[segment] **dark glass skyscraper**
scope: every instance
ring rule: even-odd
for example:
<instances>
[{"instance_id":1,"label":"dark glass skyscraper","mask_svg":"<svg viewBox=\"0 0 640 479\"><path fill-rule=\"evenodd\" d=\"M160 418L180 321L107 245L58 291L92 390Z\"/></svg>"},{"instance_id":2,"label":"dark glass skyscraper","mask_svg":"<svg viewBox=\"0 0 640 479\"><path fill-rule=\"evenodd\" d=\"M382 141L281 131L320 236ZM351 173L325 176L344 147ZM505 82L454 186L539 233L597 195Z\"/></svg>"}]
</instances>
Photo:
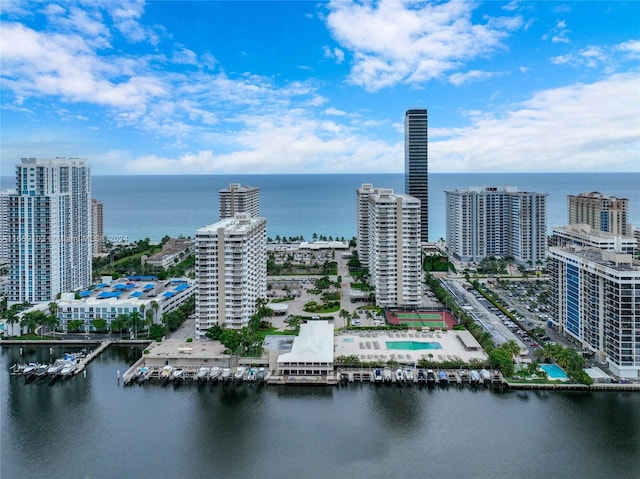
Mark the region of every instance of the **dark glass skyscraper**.
<instances>
[{"instance_id":1,"label":"dark glass skyscraper","mask_svg":"<svg viewBox=\"0 0 640 479\"><path fill-rule=\"evenodd\" d=\"M428 119L427 109L412 109L406 111L405 118L405 193L420 200L421 204L421 242L428 242Z\"/></svg>"}]
</instances>

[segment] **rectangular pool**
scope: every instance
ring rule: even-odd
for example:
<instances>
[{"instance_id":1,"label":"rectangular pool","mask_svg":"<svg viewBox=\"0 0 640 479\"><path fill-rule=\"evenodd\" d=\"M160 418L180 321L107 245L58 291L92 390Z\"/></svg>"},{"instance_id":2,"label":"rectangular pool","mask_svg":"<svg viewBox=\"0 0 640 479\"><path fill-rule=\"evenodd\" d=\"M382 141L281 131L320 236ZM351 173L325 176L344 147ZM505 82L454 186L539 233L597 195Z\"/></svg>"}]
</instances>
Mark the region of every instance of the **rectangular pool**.
<instances>
[{"instance_id":1,"label":"rectangular pool","mask_svg":"<svg viewBox=\"0 0 640 479\"><path fill-rule=\"evenodd\" d=\"M549 379L558 380L567 380L568 377L562 368L561 368L556 364L542 364L538 366L541 370L545 371Z\"/></svg>"},{"instance_id":2,"label":"rectangular pool","mask_svg":"<svg viewBox=\"0 0 640 479\"><path fill-rule=\"evenodd\" d=\"M438 349L442 349L441 343L437 342L430 342L408 341L385 341L386 348L392 350L423 350Z\"/></svg>"}]
</instances>

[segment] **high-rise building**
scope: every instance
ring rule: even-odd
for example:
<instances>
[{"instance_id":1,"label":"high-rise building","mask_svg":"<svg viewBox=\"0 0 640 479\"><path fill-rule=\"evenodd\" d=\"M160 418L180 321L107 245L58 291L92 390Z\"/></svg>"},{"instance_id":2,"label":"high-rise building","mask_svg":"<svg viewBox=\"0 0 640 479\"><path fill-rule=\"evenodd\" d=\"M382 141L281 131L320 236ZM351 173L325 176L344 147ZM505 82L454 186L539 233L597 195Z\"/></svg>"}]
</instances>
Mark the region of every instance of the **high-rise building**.
<instances>
[{"instance_id":1,"label":"high-rise building","mask_svg":"<svg viewBox=\"0 0 640 479\"><path fill-rule=\"evenodd\" d=\"M10 255L9 242L10 244L9 217L9 206L10 196L15 194L15 190L8 189L0 191L0 265L5 265L9 263Z\"/></svg>"},{"instance_id":2,"label":"high-rise building","mask_svg":"<svg viewBox=\"0 0 640 479\"><path fill-rule=\"evenodd\" d=\"M404 125L405 129L405 193L419 200L421 204L421 242L428 242L428 115L426 109L411 109L406 112Z\"/></svg>"},{"instance_id":3,"label":"high-rise building","mask_svg":"<svg viewBox=\"0 0 640 479\"><path fill-rule=\"evenodd\" d=\"M420 305L420 289L422 278L420 230L420 201L408 195L396 194L390 189L371 189L367 197L367 204L366 228L361 228L367 238L358 238L358 244L365 243L367 247L366 261L362 264L369 269L370 283L374 290L377 304L384 307L399 306L415 307ZM370 188L363 187L358 194L358 208L360 212L361 196Z\"/></svg>"},{"instance_id":4,"label":"high-rise building","mask_svg":"<svg viewBox=\"0 0 640 479\"><path fill-rule=\"evenodd\" d=\"M243 186L238 183L231 183L229 187L219 191L219 219L230 218L234 217L238 213L247 213L253 217L259 217L259 188L247 186Z\"/></svg>"},{"instance_id":5,"label":"high-rise building","mask_svg":"<svg viewBox=\"0 0 640 479\"><path fill-rule=\"evenodd\" d=\"M610 371L621 377L640 378L640 337L637 333L640 320L640 263L628 254L594 248L567 246L549 248L548 269L551 277L552 315L560 333L573 342L580 348L595 353L600 361L608 362Z\"/></svg>"},{"instance_id":6,"label":"high-rise building","mask_svg":"<svg viewBox=\"0 0 640 479\"><path fill-rule=\"evenodd\" d=\"M602 231L624 236L631 236L631 227L628 223L628 213L629 203L628 199L615 197L597 192L590 192L577 195L568 195L568 216L569 224L588 224L593 228Z\"/></svg>"},{"instance_id":7,"label":"high-rise building","mask_svg":"<svg viewBox=\"0 0 640 479\"><path fill-rule=\"evenodd\" d=\"M104 252L104 236L103 223L104 225L103 216L103 203L93 198L91 201L92 231L92 253L94 256L99 255Z\"/></svg>"},{"instance_id":8,"label":"high-rise building","mask_svg":"<svg viewBox=\"0 0 640 479\"><path fill-rule=\"evenodd\" d=\"M516 262L533 266L542 264L546 259L547 246L546 235L546 203L547 195L533 192L519 192L515 187L488 187L484 188L472 187L467 189L445 191L446 199L446 239L448 251L464 262L479 261L492 256L512 256Z\"/></svg>"},{"instance_id":9,"label":"high-rise building","mask_svg":"<svg viewBox=\"0 0 640 479\"><path fill-rule=\"evenodd\" d=\"M369 195L375 192L373 185L365 182L361 187L356 189L356 212L357 234L357 247L358 259L363 265L367 265L369 260Z\"/></svg>"},{"instance_id":10,"label":"high-rise building","mask_svg":"<svg viewBox=\"0 0 640 479\"><path fill-rule=\"evenodd\" d=\"M551 239L551 246L556 247L578 246L596 248L609 251L615 251L635 255L638 243L638 239L634 237L617 235L610 233L594 229L590 226L585 224L576 224L554 227Z\"/></svg>"},{"instance_id":11,"label":"high-rise building","mask_svg":"<svg viewBox=\"0 0 640 479\"><path fill-rule=\"evenodd\" d=\"M35 303L53 301L59 293L75 291L90 286L92 277L91 232L91 185L90 168L83 160L71 158L42 159L22 158L20 164L16 165L16 194L9 197L10 271L9 301Z\"/></svg>"},{"instance_id":12,"label":"high-rise building","mask_svg":"<svg viewBox=\"0 0 640 479\"><path fill-rule=\"evenodd\" d=\"M196 336L203 339L207 330L216 324L234 329L240 329L248 325L251 317L256 311L256 301L260 298L265 298L267 293L266 219L259 217L252 217L247 213L240 213L232 218L226 218L216 223L197 230L195 239L196 273Z\"/></svg>"}]
</instances>

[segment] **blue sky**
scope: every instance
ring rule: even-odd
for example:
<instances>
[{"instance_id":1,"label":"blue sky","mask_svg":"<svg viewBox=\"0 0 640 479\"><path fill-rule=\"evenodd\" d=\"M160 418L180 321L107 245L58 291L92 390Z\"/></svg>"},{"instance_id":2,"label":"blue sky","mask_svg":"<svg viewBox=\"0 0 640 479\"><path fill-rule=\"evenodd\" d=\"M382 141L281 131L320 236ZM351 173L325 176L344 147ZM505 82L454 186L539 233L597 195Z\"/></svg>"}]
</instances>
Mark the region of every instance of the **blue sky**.
<instances>
[{"instance_id":1,"label":"blue sky","mask_svg":"<svg viewBox=\"0 0 640 479\"><path fill-rule=\"evenodd\" d=\"M95 174L387 173L404 171L403 117L407 108L428 108L430 172L495 172L640 171L640 2L605 1L547 2L494 2L311 1L249 2L99 0L30 2L0 1L1 175L11 175L20 156L87 158Z\"/></svg>"}]
</instances>

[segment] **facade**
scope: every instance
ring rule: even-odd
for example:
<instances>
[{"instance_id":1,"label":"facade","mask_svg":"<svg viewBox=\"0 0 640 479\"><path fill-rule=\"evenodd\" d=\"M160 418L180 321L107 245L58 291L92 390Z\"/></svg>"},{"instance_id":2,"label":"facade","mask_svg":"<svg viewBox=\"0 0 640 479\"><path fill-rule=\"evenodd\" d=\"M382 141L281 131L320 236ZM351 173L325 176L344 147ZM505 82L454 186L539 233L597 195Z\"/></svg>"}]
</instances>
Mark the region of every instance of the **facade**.
<instances>
[{"instance_id":1,"label":"facade","mask_svg":"<svg viewBox=\"0 0 640 479\"><path fill-rule=\"evenodd\" d=\"M445 191L446 199L446 240L448 251L463 262L480 261L488 257L504 256L513 257L516 262L533 266L542 264L546 259L547 248L546 229L546 205L547 195L533 192L520 192L514 187L472 187L467 189Z\"/></svg>"},{"instance_id":2,"label":"facade","mask_svg":"<svg viewBox=\"0 0 640 479\"><path fill-rule=\"evenodd\" d=\"M266 219L258 217L252 217L245 213L241 213L232 218L226 218L214 224L199 229L196 233L195 243L197 292L196 293L196 337L203 339L207 330L214 325L226 326L227 328L238 329L247 326L251 317L256 311L256 301L260 298L266 298L267 288Z\"/></svg>"},{"instance_id":3,"label":"facade","mask_svg":"<svg viewBox=\"0 0 640 479\"><path fill-rule=\"evenodd\" d=\"M243 186L238 183L231 183L228 188L220 190L219 195L219 219L232 218L238 213L247 213L252 217L259 217L259 188L247 186Z\"/></svg>"},{"instance_id":4,"label":"facade","mask_svg":"<svg viewBox=\"0 0 640 479\"><path fill-rule=\"evenodd\" d=\"M364 183L361 187L356 189L356 215L357 237L357 249L358 257L363 265L367 265L369 260L369 195L373 194L376 191L372 184Z\"/></svg>"},{"instance_id":5,"label":"facade","mask_svg":"<svg viewBox=\"0 0 640 479\"><path fill-rule=\"evenodd\" d=\"M91 283L92 252L91 189L90 169L83 160L62 158L50 159L23 158L16 168L16 194L9 197L9 224L10 276L9 299L10 303L23 302L37 303L55 300L58 293L80 290Z\"/></svg>"},{"instance_id":6,"label":"facade","mask_svg":"<svg viewBox=\"0 0 640 479\"><path fill-rule=\"evenodd\" d=\"M555 247L578 246L596 248L609 251L615 251L628 254L635 255L637 248L638 240L633 237L621 236L593 229L591 226L584 224L575 224L563 226L553 228L551 244Z\"/></svg>"},{"instance_id":7,"label":"facade","mask_svg":"<svg viewBox=\"0 0 640 479\"><path fill-rule=\"evenodd\" d=\"M420 289L422 278L420 227L420 218L421 204L419 200L408 195L396 194L390 189L377 189L368 196L368 261L362 264L369 268L371 286L374 288L377 304L384 307L401 306L416 307L420 305Z\"/></svg>"},{"instance_id":8,"label":"facade","mask_svg":"<svg viewBox=\"0 0 640 479\"><path fill-rule=\"evenodd\" d=\"M92 198L91 203L92 231L92 252L93 256L98 256L104 252L104 231L103 227L104 223L103 216L103 203L97 200Z\"/></svg>"},{"instance_id":9,"label":"facade","mask_svg":"<svg viewBox=\"0 0 640 479\"><path fill-rule=\"evenodd\" d=\"M590 192L577 195L568 195L568 216L569 224L588 224L594 229L611 233L623 236L631 236L631 227L628 223L628 213L629 203L628 199L620 198L596 192Z\"/></svg>"},{"instance_id":10,"label":"facade","mask_svg":"<svg viewBox=\"0 0 640 479\"><path fill-rule=\"evenodd\" d=\"M428 113L426 109L412 109L405 112L405 194L412 196L420 201L421 215L420 219L421 235L421 242L428 242Z\"/></svg>"},{"instance_id":11,"label":"facade","mask_svg":"<svg viewBox=\"0 0 640 479\"><path fill-rule=\"evenodd\" d=\"M548 266L551 277L551 285L553 313L559 332L583 349L595 353L601 361L608 362L610 370L620 377L640 378L640 262L633 260L631 255L598 249L569 246L550 248Z\"/></svg>"},{"instance_id":12,"label":"facade","mask_svg":"<svg viewBox=\"0 0 640 479\"><path fill-rule=\"evenodd\" d=\"M194 246L194 240L181 238L170 238L162 247L162 251L151 256L144 261L147 264L165 269L178 264L186 259L193 252Z\"/></svg>"},{"instance_id":13,"label":"facade","mask_svg":"<svg viewBox=\"0 0 640 479\"><path fill-rule=\"evenodd\" d=\"M4 265L9 263L10 254L9 253L9 241L10 237L9 226L9 208L10 196L15 194L15 190L2 190L0 193L0 265Z\"/></svg>"}]
</instances>

